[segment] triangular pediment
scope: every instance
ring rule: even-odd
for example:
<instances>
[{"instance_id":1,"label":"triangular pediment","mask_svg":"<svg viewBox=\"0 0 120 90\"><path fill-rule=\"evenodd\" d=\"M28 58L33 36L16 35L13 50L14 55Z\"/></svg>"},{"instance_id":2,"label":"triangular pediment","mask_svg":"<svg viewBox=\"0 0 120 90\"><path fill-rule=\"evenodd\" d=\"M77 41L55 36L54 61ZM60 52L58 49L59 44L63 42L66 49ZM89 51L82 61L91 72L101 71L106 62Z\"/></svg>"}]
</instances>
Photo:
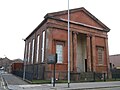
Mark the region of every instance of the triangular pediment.
<instances>
[{"instance_id":1,"label":"triangular pediment","mask_svg":"<svg viewBox=\"0 0 120 90\"><path fill-rule=\"evenodd\" d=\"M82 7L83 8L71 9L70 12L70 21L72 21L80 23L94 27L101 28L104 30L109 31L110 29L99 20L84 8ZM51 13L48 13L45 17L49 16L52 17L63 19L67 20L68 15L67 14L67 10L63 11Z\"/></svg>"}]
</instances>

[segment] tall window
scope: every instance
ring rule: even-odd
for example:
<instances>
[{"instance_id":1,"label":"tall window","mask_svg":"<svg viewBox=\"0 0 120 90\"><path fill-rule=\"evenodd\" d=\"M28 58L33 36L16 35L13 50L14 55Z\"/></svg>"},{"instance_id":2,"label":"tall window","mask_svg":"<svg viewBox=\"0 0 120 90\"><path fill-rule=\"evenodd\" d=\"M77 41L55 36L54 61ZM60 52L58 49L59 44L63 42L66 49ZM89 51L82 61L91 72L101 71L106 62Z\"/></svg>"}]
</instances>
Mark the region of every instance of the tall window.
<instances>
[{"instance_id":1,"label":"tall window","mask_svg":"<svg viewBox=\"0 0 120 90\"><path fill-rule=\"evenodd\" d=\"M37 37L37 48L36 59L36 63L38 63L39 51L39 34Z\"/></svg>"},{"instance_id":2,"label":"tall window","mask_svg":"<svg viewBox=\"0 0 120 90\"><path fill-rule=\"evenodd\" d=\"M97 47L98 53L98 63L99 65L103 64L104 60L104 48L102 47Z\"/></svg>"},{"instance_id":3,"label":"tall window","mask_svg":"<svg viewBox=\"0 0 120 90\"><path fill-rule=\"evenodd\" d=\"M63 61L63 45L61 44L56 44L56 48L57 58L57 63L62 63Z\"/></svg>"},{"instance_id":4,"label":"tall window","mask_svg":"<svg viewBox=\"0 0 120 90\"><path fill-rule=\"evenodd\" d=\"M34 53L34 38L32 41L32 57L31 62L33 65Z\"/></svg>"},{"instance_id":5,"label":"tall window","mask_svg":"<svg viewBox=\"0 0 120 90\"><path fill-rule=\"evenodd\" d=\"M42 34L42 61L40 62L44 62L44 51L45 47L44 49L45 43L45 31L43 31Z\"/></svg>"},{"instance_id":6,"label":"tall window","mask_svg":"<svg viewBox=\"0 0 120 90\"><path fill-rule=\"evenodd\" d=\"M31 50L30 52L31 48L30 50L31 44L31 42L29 42L28 53L28 63L30 63L30 54Z\"/></svg>"}]
</instances>

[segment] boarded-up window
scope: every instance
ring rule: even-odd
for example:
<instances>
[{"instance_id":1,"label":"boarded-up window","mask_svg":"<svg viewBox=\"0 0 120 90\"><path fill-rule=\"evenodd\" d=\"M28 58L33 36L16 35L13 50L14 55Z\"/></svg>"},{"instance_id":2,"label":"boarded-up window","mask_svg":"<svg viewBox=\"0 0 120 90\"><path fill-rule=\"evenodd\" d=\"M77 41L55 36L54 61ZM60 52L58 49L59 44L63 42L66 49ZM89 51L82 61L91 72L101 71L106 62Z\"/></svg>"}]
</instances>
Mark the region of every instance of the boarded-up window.
<instances>
[{"instance_id":1,"label":"boarded-up window","mask_svg":"<svg viewBox=\"0 0 120 90\"><path fill-rule=\"evenodd\" d=\"M102 47L97 47L98 55L98 63L99 65L103 64L104 60L104 48Z\"/></svg>"}]
</instances>

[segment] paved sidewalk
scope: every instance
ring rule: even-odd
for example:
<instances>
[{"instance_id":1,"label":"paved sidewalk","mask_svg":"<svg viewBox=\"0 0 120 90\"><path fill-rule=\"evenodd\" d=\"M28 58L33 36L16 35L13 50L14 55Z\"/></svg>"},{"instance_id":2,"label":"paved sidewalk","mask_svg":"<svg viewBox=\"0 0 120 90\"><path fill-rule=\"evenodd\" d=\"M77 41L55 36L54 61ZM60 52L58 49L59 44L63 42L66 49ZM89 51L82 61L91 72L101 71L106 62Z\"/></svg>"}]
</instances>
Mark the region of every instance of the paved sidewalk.
<instances>
[{"instance_id":1,"label":"paved sidewalk","mask_svg":"<svg viewBox=\"0 0 120 90\"><path fill-rule=\"evenodd\" d=\"M7 82L7 87L8 85L9 90L84 90L95 89L93 90L100 88L101 88L101 90L103 89L102 88L118 87L120 87L120 81L110 82L94 82L80 83L70 83L70 87L69 89L67 83L58 84L57 83L55 87L52 86L52 84L29 84L25 82L19 78L11 74L4 74L3 76L6 82Z\"/></svg>"},{"instance_id":2,"label":"paved sidewalk","mask_svg":"<svg viewBox=\"0 0 120 90\"><path fill-rule=\"evenodd\" d=\"M8 85L23 85L28 84L28 83L22 80L22 79L11 74L2 74L2 75L4 79Z\"/></svg>"}]
</instances>

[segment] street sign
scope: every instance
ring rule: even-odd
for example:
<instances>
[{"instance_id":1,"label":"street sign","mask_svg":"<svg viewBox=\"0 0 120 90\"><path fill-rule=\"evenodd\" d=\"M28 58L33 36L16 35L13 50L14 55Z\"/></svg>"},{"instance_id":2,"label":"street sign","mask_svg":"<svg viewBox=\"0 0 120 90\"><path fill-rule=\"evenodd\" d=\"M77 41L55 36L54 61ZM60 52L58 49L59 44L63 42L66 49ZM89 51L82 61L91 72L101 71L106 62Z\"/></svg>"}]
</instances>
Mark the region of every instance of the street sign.
<instances>
[{"instance_id":1,"label":"street sign","mask_svg":"<svg viewBox=\"0 0 120 90\"><path fill-rule=\"evenodd\" d=\"M53 72L54 70L53 75L53 87L55 87L55 65L57 62L57 54L53 55L48 55L47 60L48 65L49 64L53 64L54 65L54 69Z\"/></svg>"},{"instance_id":2,"label":"street sign","mask_svg":"<svg viewBox=\"0 0 120 90\"><path fill-rule=\"evenodd\" d=\"M49 55L48 55L47 59L47 63L50 64L56 64L57 62L57 60L56 57L57 59L56 55L51 55L53 54Z\"/></svg>"}]
</instances>

